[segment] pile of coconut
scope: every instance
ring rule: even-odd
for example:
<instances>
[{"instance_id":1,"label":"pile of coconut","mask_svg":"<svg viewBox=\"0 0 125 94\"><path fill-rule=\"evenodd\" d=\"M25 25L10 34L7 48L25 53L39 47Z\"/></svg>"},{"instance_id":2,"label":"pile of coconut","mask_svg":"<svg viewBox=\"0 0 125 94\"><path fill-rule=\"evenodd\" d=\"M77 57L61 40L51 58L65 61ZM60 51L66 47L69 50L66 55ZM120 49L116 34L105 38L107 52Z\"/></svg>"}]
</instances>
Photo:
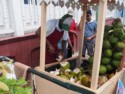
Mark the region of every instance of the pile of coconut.
<instances>
[{"instance_id":1,"label":"pile of coconut","mask_svg":"<svg viewBox=\"0 0 125 94\"><path fill-rule=\"evenodd\" d=\"M63 62L61 62L60 65L60 69L56 69L55 71L50 71L51 74L55 75L70 81L75 83L80 84L85 86L90 87L91 81L91 75L85 72L86 71L83 67L77 68L76 68L73 70L70 69L70 63L65 61ZM99 87L103 84L109 80L107 79L109 79L113 76L115 75L113 74L111 74L111 76L110 74L108 78L107 75L103 75L99 76L98 87Z\"/></svg>"}]
</instances>

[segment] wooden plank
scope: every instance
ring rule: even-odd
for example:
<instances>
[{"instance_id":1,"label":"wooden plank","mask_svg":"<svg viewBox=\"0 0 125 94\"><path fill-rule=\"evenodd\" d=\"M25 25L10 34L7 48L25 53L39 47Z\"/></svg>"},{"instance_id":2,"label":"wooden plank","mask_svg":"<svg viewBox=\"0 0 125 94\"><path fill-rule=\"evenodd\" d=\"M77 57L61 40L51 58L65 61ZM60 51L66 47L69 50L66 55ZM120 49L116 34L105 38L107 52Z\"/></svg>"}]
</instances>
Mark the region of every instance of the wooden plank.
<instances>
[{"instance_id":1,"label":"wooden plank","mask_svg":"<svg viewBox=\"0 0 125 94\"><path fill-rule=\"evenodd\" d=\"M96 43L95 47L94 60L92 72L92 76L91 89L95 89L93 90L97 89L98 80L99 74L100 65L101 57L102 50L103 38L104 31L105 21L105 16L107 8L107 0L100 0L99 5L99 9L98 22L97 31L96 38L96 42L94 43Z\"/></svg>"},{"instance_id":2,"label":"wooden plank","mask_svg":"<svg viewBox=\"0 0 125 94\"><path fill-rule=\"evenodd\" d=\"M40 40L40 66L42 70L45 70L45 53L46 49L45 51L46 47L46 8L47 6L44 0L42 1L41 10L41 27Z\"/></svg>"},{"instance_id":3,"label":"wooden plank","mask_svg":"<svg viewBox=\"0 0 125 94\"><path fill-rule=\"evenodd\" d=\"M47 80L47 79L36 76L36 86L39 93L40 94L58 94L58 92L60 92L59 94L82 94L80 93L85 94L95 94L95 91L87 87L74 83L72 83L68 80L61 78L58 76L56 76L47 72L43 71L42 71L40 67L36 67L36 69L39 73L40 72L45 75L49 77L46 78L51 79L49 80ZM54 81L54 78L56 81L57 79L59 84L53 83L55 82L49 81L52 80ZM67 86L65 87L61 86L61 84L67 84Z\"/></svg>"},{"instance_id":4,"label":"wooden plank","mask_svg":"<svg viewBox=\"0 0 125 94\"><path fill-rule=\"evenodd\" d=\"M53 82L47 80L37 76L35 76L35 79L37 87L38 94L67 94L68 90L65 88L53 83Z\"/></svg>"},{"instance_id":5,"label":"wooden plank","mask_svg":"<svg viewBox=\"0 0 125 94\"><path fill-rule=\"evenodd\" d=\"M87 5L83 6L83 14L81 18L80 27L80 39L79 43L80 41L79 45L80 43L79 48L79 56L77 62L78 60L77 65L77 67L80 67L82 54L83 47L84 35L85 26L86 16L87 9Z\"/></svg>"},{"instance_id":6,"label":"wooden plank","mask_svg":"<svg viewBox=\"0 0 125 94\"><path fill-rule=\"evenodd\" d=\"M125 82L124 77L125 73L125 69L124 69L119 72L113 77L109 80L97 90L98 93L96 94L115 94L116 93L116 89L117 85L119 79L121 79L124 84Z\"/></svg>"},{"instance_id":7,"label":"wooden plank","mask_svg":"<svg viewBox=\"0 0 125 94\"><path fill-rule=\"evenodd\" d=\"M47 64L46 63L45 67L48 68L58 64L60 64L60 62L53 62L55 63ZM70 61L75 59L79 57L77 56L73 56L75 57L68 58L63 61Z\"/></svg>"},{"instance_id":8,"label":"wooden plank","mask_svg":"<svg viewBox=\"0 0 125 94\"><path fill-rule=\"evenodd\" d=\"M46 63L45 68L47 68L60 64L60 62L53 62L55 63L47 64ZM70 58L65 59L64 61L70 61L78 58L78 55L76 55ZM81 60L89 60L87 58L81 57Z\"/></svg>"}]
</instances>

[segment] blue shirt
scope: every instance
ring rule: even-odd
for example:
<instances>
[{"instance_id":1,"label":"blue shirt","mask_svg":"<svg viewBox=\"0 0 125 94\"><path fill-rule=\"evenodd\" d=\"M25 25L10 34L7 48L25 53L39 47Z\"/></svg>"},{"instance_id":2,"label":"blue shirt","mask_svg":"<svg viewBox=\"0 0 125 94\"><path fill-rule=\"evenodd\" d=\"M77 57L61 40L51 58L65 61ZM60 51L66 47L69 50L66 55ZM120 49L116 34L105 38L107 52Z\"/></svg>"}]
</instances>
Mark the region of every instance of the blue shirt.
<instances>
[{"instance_id":1,"label":"blue shirt","mask_svg":"<svg viewBox=\"0 0 125 94\"><path fill-rule=\"evenodd\" d=\"M85 29L84 38L87 39L86 38L91 36L94 35L97 29L97 22L95 21L91 22L93 21L89 22L86 22ZM94 39L90 40L93 41L93 40ZM85 41L86 41L87 40L85 40Z\"/></svg>"}]
</instances>

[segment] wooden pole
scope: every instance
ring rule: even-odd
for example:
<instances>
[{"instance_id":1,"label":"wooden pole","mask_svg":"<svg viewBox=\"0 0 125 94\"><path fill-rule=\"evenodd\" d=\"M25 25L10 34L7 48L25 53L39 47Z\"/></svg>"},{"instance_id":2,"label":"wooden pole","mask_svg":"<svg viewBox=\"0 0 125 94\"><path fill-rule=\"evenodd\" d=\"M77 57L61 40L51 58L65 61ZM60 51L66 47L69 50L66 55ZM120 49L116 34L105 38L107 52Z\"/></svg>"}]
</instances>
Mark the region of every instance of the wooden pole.
<instances>
[{"instance_id":1,"label":"wooden pole","mask_svg":"<svg viewBox=\"0 0 125 94\"><path fill-rule=\"evenodd\" d=\"M47 64L46 63L45 68L48 68L54 66L58 64L60 64L60 62L55 62L51 64ZM73 56L73 57L65 59L65 61L71 61L78 58L78 56ZM81 59L82 60L88 60L83 57Z\"/></svg>"},{"instance_id":2,"label":"wooden pole","mask_svg":"<svg viewBox=\"0 0 125 94\"><path fill-rule=\"evenodd\" d=\"M92 72L91 88L92 89L97 89L98 82L99 72L100 66L101 56L102 50L103 38L104 32L105 20L105 16L107 8L107 0L99 0L99 7L98 22L97 31L96 38L96 42L94 43L96 43L95 47L94 60Z\"/></svg>"},{"instance_id":3,"label":"wooden pole","mask_svg":"<svg viewBox=\"0 0 125 94\"><path fill-rule=\"evenodd\" d=\"M83 47L84 35L85 25L86 19L87 5L86 5L84 6L83 7L83 14L81 18L79 29L80 29L80 35L79 33L80 37L79 41L80 39L79 43L80 41L79 45L80 43L79 48L79 56L77 62L78 60L77 65L77 67L81 67L80 66L82 59L81 61Z\"/></svg>"},{"instance_id":4,"label":"wooden pole","mask_svg":"<svg viewBox=\"0 0 125 94\"><path fill-rule=\"evenodd\" d=\"M40 42L40 66L42 70L45 70L45 57L46 43L46 8L47 6L44 0L43 0L41 6L41 30L40 37L41 35Z\"/></svg>"}]
</instances>

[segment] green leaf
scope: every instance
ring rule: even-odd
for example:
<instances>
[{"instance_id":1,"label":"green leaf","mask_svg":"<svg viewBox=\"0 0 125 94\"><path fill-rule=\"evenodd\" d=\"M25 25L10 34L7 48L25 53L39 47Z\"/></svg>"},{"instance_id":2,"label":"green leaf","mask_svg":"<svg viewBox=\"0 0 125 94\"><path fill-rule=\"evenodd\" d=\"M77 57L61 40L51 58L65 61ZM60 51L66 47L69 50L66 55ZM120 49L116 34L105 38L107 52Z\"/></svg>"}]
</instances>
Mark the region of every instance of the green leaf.
<instances>
[{"instance_id":1,"label":"green leaf","mask_svg":"<svg viewBox=\"0 0 125 94\"><path fill-rule=\"evenodd\" d=\"M29 92L33 91L32 90L31 87L28 87L24 89L26 93Z\"/></svg>"},{"instance_id":2,"label":"green leaf","mask_svg":"<svg viewBox=\"0 0 125 94\"><path fill-rule=\"evenodd\" d=\"M1 90L0 89L0 94L5 94L5 91Z\"/></svg>"},{"instance_id":3,"label":"green leaf","mask_svg":"<svg viewBox=\"0 0 125 94\"><path fill-rule=\"evenodd\" d=\"M16 84L16 80L14 79L8 79L7 83L10 87L11 86Z\"/></svg>"},{"instance_id":4,"label":"green leaf","mask_svg":"<svg viewBox=\"0 0 125 94\"><path fill-rule=\"evenodd\" d=\"M17 85L23 85L27 83L24 78L22 78L18 80L16 84Z\"/></svg>"}]
</instances>

